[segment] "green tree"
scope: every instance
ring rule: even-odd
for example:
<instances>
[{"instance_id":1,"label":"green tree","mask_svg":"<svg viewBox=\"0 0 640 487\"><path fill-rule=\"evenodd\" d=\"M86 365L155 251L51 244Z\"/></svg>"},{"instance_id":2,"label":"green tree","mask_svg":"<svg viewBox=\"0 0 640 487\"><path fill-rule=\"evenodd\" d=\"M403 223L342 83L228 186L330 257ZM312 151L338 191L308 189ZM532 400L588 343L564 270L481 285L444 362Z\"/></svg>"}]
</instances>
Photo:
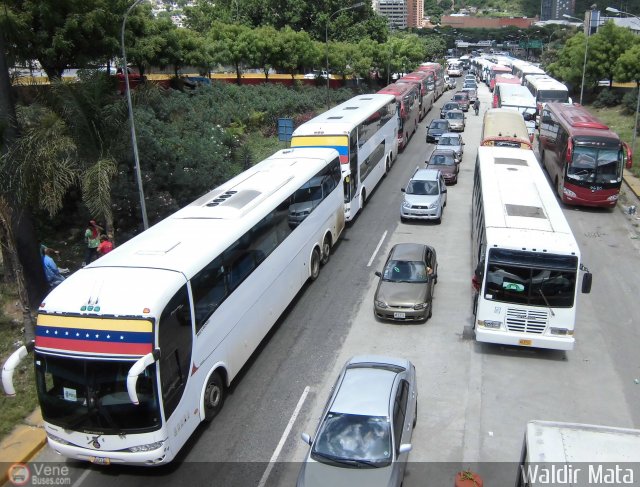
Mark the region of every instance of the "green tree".
<instances>
[{"instance_id":1,"label":"green tree","mask_svg":"<svg viewBox=\"0 0 640 487\"><path fill-rule=\"evenodd\" d=\"M280 70L289 73L293 78L297 71L306 66L313 66L320 58L319 53L314 43L306 32L297 32L289 27L284 27L277 38L279 55L275 67Z\"/></svg>"},{"instance_id":2,"label":"green tree","mask_svg":"<svg viewBox=\"0 0 640 487\"><path fill-rule=\"evenodd\" d=\"M214 53L214 60L221 64L233 66L236 73L237 80L237 84L241 84L242 71L245 65L252 61L254 41L254 37L252 29L242 25L234 25L215 22L208 34L208 39L212 44L212 51Z\"/></svg>"},{"instance_id":3,"label":"green tree","mask_svg":"<svg viewBox=\"0 0 640 487\"><path fill-rule=\"evenodd\" d=\"M274 28L270 26L263 26L255 30L254 45L254 55L253 57L256 65L261 67L265 75L265 78L268 82L269 76L269 72L278 62L279 51L278 46L279 44L278 37L280 33Z\"/></svg>"},{"instance_id":4,"label":"green tree","mask_svg":"<svg viewBox=\"0 0 640 487\"><path fill-rule=\"evenodd\" d=\"M94 63L98 60L105 61L113 57L117 49L119 28L125 4L124 0L41 0L37 1L5 0L3 12L0 16L0 29L6 32L8 44L16 59L27 61L37 59L50 79L59 78L65 69L84 67Z\"/></svg>"},{"instance_id":5,"label":"green tree","mask_svg":"<svg viewBox=\"0 0 640 487\"><path fill-rule=\"evenodd\" d=\"M637 43L637 39L630 29L616 26L612 21L608 21L598 29L598 32L592 36L589 41L588 65L587 67L590 73L597 73L597 77L596 81L603 78L609 80L610 88L613 81L616 64L620 56L631 46Z\"/></svg>"},{"instance_id":6,"label":"green tree","mask_svg":"<svg viewBox=\"0 0 640 487\"><path fill-rule=\"evenodd\" d=\"M581 32L579 32L568 39L564 47L558 53L557 60L549 64L546 69L551 75L570 84L574 87L579 86L582 80L582 73L584 64L585 48L585 35ZM591 85L599 79L599 69L596 65L594 70L585 69L585 83Z\"/></svg>"},{"instance_id":7,"label":"green tree","mask_svg":"<svg viewBox=\"0 0 640 487\"><path fill-rule=\"evenodd\" d=\"M617 81L626 82L635 81L638 88L640 88L640 44L636 43L624 52L618 59L614 71L614 76Z\"/></svg>"}]
</instances>

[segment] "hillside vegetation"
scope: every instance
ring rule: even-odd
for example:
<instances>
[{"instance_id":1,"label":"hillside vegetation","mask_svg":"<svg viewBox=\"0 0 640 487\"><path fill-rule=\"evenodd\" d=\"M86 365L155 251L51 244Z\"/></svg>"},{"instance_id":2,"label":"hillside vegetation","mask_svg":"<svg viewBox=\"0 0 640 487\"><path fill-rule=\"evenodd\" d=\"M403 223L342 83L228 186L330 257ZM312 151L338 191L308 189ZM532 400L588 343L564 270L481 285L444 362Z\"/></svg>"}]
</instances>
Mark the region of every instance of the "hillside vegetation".
<instances>
[{"instance_id":1,"label":"hillside vegetation","mask_svg":"<svg viewBox=\"0 0 640 487\"><path fill-rule=\"evenodd\" d=\"M482 11L481 15L518 16L523 16L532 17L540 14L541 0L458 0L454 2L455 8L464 8L475 7ZM599 6L600 10L604 13L604 8L609 5L619 9L625 11L638 15L640 14L640 0L613 0L609 2L604 2ZM586 10L594 3L593 0L575 0L575 16L582 18ZM443 0L440 3L450 4L449 0Z\"/></svg>"}]
</instances>

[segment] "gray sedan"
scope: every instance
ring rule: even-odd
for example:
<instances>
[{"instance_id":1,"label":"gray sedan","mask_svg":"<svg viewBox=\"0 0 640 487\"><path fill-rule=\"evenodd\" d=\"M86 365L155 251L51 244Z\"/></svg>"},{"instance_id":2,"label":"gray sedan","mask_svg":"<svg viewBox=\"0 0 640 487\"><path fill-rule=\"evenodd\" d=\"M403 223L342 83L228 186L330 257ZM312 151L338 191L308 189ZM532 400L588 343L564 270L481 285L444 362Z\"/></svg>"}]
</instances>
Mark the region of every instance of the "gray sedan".
<instances>
[{"instance_id":1,"label":"gray sedan","mask_svg":"<svg viewBox=\"0 0 640 487\"><path fill-rule=\"evenodd\" d=\"M461 162L464 151L464 143L462 139L462 135L458 133L449 132L451 133L443 133L440 138L435 148L436 150L443 149L447 149L452 150L456 153L456 157L459 162Z\"/></svg>"},{"instance_id":2,"label":"gray sedan","mask_svg":"<svg viewBox=\"0 0 640 487\"><path fill-rule=\"evenodd\" d=\"M401 486L408 456L412 448L410 441L416 421L417 403L417 385L415 368L411 362L405 359L369 355L354 357L346 363L339 376L321 419L314 438L305 433L300 436L311 447L302 466L297 483L297 487L314 487L318 486L347 487L361 486L374 487Z\"/></svg>"},{"instance_id":3,"label":"gray sedan","mask_svg":"<svg viewBox=\"0 0 640 487\"><path fill-rule=\"evenodd\" d=\"M399 321L412 321L425 320L432 316L434 287L437 282L437 262L435 249L427 245L414 243L402 243L394 246L389 254L382 273L375 272L380 279L374 297L374 312L378 318Z\"/></svg>"},{"instance_id":4,"label":"gray sedan","mask_svg":"<svg viewBox=\"0 0 640 487\"><path fill-rule=\"evenodd\" d=\"M445 118L449 123L451 131L456 131L461 132L465 130L465 116L463 110L450 110L445 113Z\"/></svg>"}]
</instances>

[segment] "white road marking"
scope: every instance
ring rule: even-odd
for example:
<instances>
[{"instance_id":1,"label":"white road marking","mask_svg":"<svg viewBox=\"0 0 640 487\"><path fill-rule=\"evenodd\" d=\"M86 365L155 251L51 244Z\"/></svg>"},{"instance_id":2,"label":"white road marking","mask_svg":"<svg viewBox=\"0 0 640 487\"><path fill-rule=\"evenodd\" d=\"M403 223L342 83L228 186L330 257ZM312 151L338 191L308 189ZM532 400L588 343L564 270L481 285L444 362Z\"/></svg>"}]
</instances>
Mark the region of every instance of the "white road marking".
<instances>
[{"instance_id":1,"label":"white road marking","mask_svg":"<svg viewBox=\"0 0 640 487\"><path fill-rule=\"evenodd\" d=\"M383 242L386 237L387 233L387 231L385 231L382 236L379 242L370 259L366 267L370 267Z\"/></svg>"},{"instance_id":2,"label":"white road marking","mask_svg":"<svg viewBox=\"0 0 640 487\"><path fill-rule=\"evenodd\" d=\"M267 467L257 487L264 487L267 481L271 471L280 454L295 421L303 405L310 390L310 386L306 386L290 419L275 450L274 451Z\"/></svg>"},{"instance_id":3,"label":"white road marking","mask_svg":"<svg viewBox=\"0 0 640 487\"><path fill-rule=\"evenodd\" d=\"M73 487L78 487L83 483L87 476L91 473L91 469L86 469L82 474L76 481L72 486Z\"/></svg>"}]
</instances>

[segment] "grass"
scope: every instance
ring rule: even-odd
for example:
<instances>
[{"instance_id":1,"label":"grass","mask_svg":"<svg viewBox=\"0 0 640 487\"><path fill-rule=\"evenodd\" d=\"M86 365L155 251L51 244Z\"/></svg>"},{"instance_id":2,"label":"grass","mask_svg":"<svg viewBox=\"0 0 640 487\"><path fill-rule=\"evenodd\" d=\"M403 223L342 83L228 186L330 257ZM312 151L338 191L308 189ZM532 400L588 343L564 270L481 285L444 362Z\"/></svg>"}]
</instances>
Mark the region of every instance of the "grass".
<instances>
[{"instance_id":1,"label":"grass","mask_svg":"<svg viewBox=\"0 0 640 487\"><path fill-rule=\"evenodd\" d=\"M0 440L4 438L15 426L23 422L26 417L38 406L34 374L33 356L30 355L19 364L14 373L14 386L16 390L16 397L8 397L0 393ZM13 303L18 300L15 290L4 284L0 284L0 360L3 364L10 355L17 348L16 344L22 342L23 336L21 325L16 319L21 319L20 315L16 316L9 310L14 308Z\"/></svg>"},{"instance_id":2,"label":"grass","mask_svg":"<svg viewBox=\"0 0 640 487\"><path fill-rule=\"evenodd\" d=\"M280 142L277 137L266 137L259 132L252 132L247 135L245 142L251 151L254 160L252 161L254 164L263 160L272 155L279 150L284 149L289 147L289 143Z\"/></svg>"},{"instance_id":3,"label":"grass","mask_svg":"<svg viewBox=\"0 0 640 487\"><path fill-rule=\"evenodd\" d=\"M634 116L623 113L623 107L619 106L608 108L596 108L591 105L587 107L590 112L600 119L619 135L622 140L628 142L631 146L633 138L633 129L635 122ZM637 154L633 154L634 163L631 171L636 177L640 177L640 161ZM636 144L639 148L640 145Z\"/></svg>"}]
</instances>

